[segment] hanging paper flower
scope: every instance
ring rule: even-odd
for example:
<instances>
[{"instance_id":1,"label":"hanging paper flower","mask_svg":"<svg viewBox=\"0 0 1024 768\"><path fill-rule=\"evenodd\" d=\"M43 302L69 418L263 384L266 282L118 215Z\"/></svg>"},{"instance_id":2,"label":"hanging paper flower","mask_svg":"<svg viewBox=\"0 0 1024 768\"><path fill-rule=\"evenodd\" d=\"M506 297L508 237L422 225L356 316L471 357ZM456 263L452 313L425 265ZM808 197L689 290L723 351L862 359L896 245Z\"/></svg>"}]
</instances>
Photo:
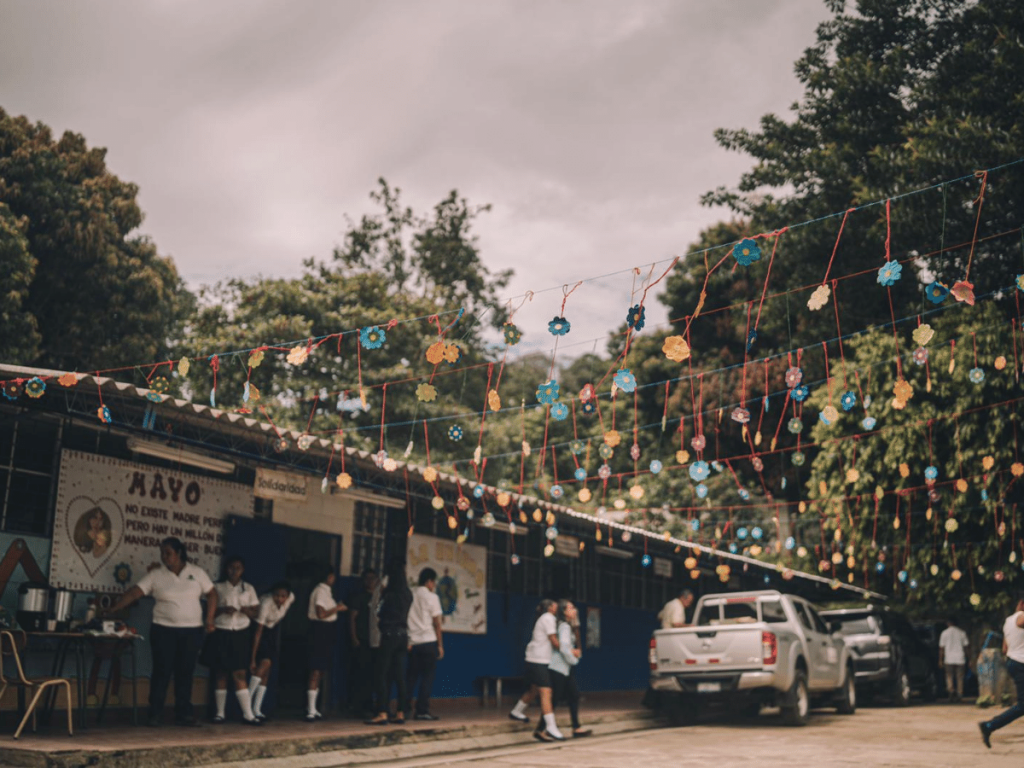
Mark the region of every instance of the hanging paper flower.
<instances>
[{"instance_id":1,"label":"hanging paper flower","mask_svg":"<svg viewBox=\"0 0 1024 768\"><path fill-rule=\"evenodd\" d=\"M628 326L638 332L643 329L645 322L646 309L642 306L638 304L631 307L627 312L626 318Z\"/></svg>"},{"instance_id":2,"label":"hanging paper flower","mask_svg":"<svg viewBox=\"0 0 1024 768\"><path fill-rule=\"evenodd\" d=\"M792 454L791 459L793 465L798 467L803 466L806 460L805 454L801 451L797 451Z\"/></svg>"},{"instance_id":3,"label":"hanging paper flower","mask_svg":"<svg viewBox=\"0 0 1024 768\"><path fill-rule=\"evenodd\" d=\"M856 483L859 479L860 475L859 471L855 468L851 468L846 471L846 482L850 484Z\"/></svg>"},{"instance_id":4,"label":"hanging paper flower","mask_svg":"<svg viewBox=\"0 0 1024 768\"><path fill-rule=\"evenodd\" d=\"M549 322L548 327L549 332L553 335L558 336L566 335L571 330L571 323L564 318L556 316Z\"/></svg>"},{"instance_id":5,"label":"hanging paper flower","mask_svg":"<svg viewBox=\"0 0 1024 768\"><path fill-rule=\"evenodd\" d=\"M641 452L638 444L634 443L630 449L630 457L636 462L640 457Z\"/></svg>"},{"instance_id":6,"label":"hanging paper flower","mask_svg":"<svg viewBox=\"0 0 1024 768\"><path fill-rule=\"evenodd\" d=\"M690 354L690 347L683 336L668 336L663 343L662 350L666 357L675 362L682 362L689 358Z\"/></svg>"},{"instance_id":7,"label":"hanging paper flower","mask_svg":"<svg viewBox=\"0 0 1024 768\"><path fill-rule=\"evenodd\" d=\"M154 392L149 392L144 396L148 401L158 403L163 401L163 396Z\"/></svg>"},{"instance_id":8,"label":"hanging paper flower","mask_svg":"<svg viewBox=\"0 0 1024 768\"><path fill-rule=\"evenodd\" d=\"M898 468L900 473L901 477L905 478L909 477L910 473L910 469L909 465L905 462L901 462Z\"/></svg>"},{"instance_id":9,"label":"hanging paper flower","mask_svg":"<svg viewBox=\"0 0 1024 768\"><path fill-rule=\"evenodd\" d=\"M286 357L286 361L290 364L295 365L300 365L306 361L308 357L309 351L308 347L303 345L298 345L290 350Z\"/></svg>"},{"instance_id":10,"label":"hanging paper flower","mask_svg":"<svg viewBox=\"0 0 1024 768\"><path fill-rule=\"evenodd\" d=\"M820 310L828 301L831 293L830 289L826 284L822 284L813 292L807 303L808 308L813 311Z\"/></svg>"},{"instance_id":11,"label":"hanging paper flower","mask_svg":"<svg viewBox=\"0 0 1024 768\"><path fill-rule=\"evenodd\" d=\"M347 489L351 487L353 483L353 478L348 472L342 472L337 476L336 481L337 486L342 489Z\"/></svg>"},{"instance_id":12,"label":"hanging paper flower","mask_svg":"<svg viewBox=\"0 0 1024 768\"><path fill-rule=\"evenodd\" d=\"M281 453L287 450L289 446L289 442L285 437L280 437L272 442L272 446L275 452Z\"/></svg>"},{"instance_id":13,"label":"hanging paper flower","mask_svg":"<svg viewBox=\"0 0 1024 768\"><path fill-rule=\"evenodd\" d=\"M756 472L762 472L764 468L763 460L759 457L756 456L751 459L751 463L753 468Z\"/></svg>"},{"instance_id":14,"label":"hanging paper flower","mask_svg":"<svg viewBox=\"0 0 1024 768\"><path fill-rule=\"evenodd\" d=\"M703 499L707 497L709 490L705 483L700 483L695 486L695 492L698 498Z\"/></svg>"},{"instance_id":15,"label":"hanging paper flower","mask_svg":"<svg viewBox=\"0 0 1024 768\"><path fill-rule=\"evenodd\" d=\"M24 387L22 383L18 381L9 381L4 383L2 393L5 398L9 400L16 400L20 397L24 390Z\"/></svg>"},{"instance_id":16,"label":"hanging paper flower","mask_svg":"<svg viewBox=\"0 0 1024 768\"><path fill-rule=\"evenodd\" d=\"M969 379L972 383L977 384L981 384L984 380L985 377L984 372L981 368L974 368L969 371Z\"/></svg>"},{"instance_id":17,"label":"hanging paper flower","mask_svg":"<svg viewBox=\"0 0 1024 768\"><path fill-rule=\"evenodd\" d=\"M731 414L731 418L738 423L743 424L749 423L750 419L750 410L740 407L736 407Z\"/></svg>"},{"instance_id":18,"label":"hanging paper flower","mask_svg":"<svg viewBox=\"0 0 1024 768\"><path fill-rule=\"evenodd\" d=\"M690 456L688 451L684 450L680 450L676 452L675 458L678 464L681 465L688 463Z\"/></svg>"},{"instance_id":19,"label":"hanging paper flower","mask_svg":"<svg viewBox=\"0 0 1024 768\"><path fill-rule=\"evenodd\" d=\"M256 368L260 366L264 359L265 354L263 350L259 349L250 352L248 359L248 368Z\"/></svg>"},{"instance_id":20,"label":"hanging paper flower","mask_svg":"<svg viewBox=\"0 0 1024 768\"><path fill-rule=\"evenodd\" d=\"M913 331L912 338L917 345L922 347L926 346L934 336L935 332L929 324L922 324Z\"/></svg>"},{"instance_id":21,"label":"hanging paper flower","mask_svg":"<svg viewBox=\"0 0 1024 768\"><path fill-rule=\"evenodd\" d=\"M973 284L967 281L957 281L953 286L950 292L958 302L965 303L973 307L975 301L974 288Z\"/></svg>"},{"instance_id":22,"label":"hanging paper flower","mask_svg":"<svg viewBox=\"0 0 1024 768\"><path fill-rule=\"evenodd\" d=\"M183 357L178 364L178 373L182 376L187 376L189 372L191 364L189 358Z\"/></svg>"},{"instance_id":23,"label":"hanging paper flower","mask_svg":"<svg viewBox=\"0 0 1024 768\"><path fill-rule=\"evenodd\" d=\"M506 322L503 326L503 335L505 343L510 346L518 344L522 337L522 333L518 327L510 322Z\"/></svg>"},{"instance_id":24,"label":"hanging paper flower","mask_svg":"<svg viewBox=\"0 0 1024 768\"><path fill-rule=\"evenodd\" d=\"M926 347L918 347L913 354L913 359L916 364L920 366L926 364L929 358L929 353Z\"/></svg>"},{"instance_id":25,"label":"hanging paper flower","mask_svg":"<svg viewBox=\"0 0 1024 768\"><path fill-rule=\"evenodd\" d=\"M709 477L710 471L709 464L705 461L701 460L692 463L689 468L690 477L697 482L701 482Z\"/></svg>"},{"instance_id":26,"label":"hanging paper flower","mask_svg":"<svg viewBox=\"0 0 1024 768\"><path fill-rule=\"evenodd\" d=\"M933 482L937 479L938 475L938 470L936 466L930 464L924 471L924 475L927 481Z\"/></svg>"},{"instance_id":27,"label":"hanging paper flower","mask_svg":"<svg viewBox=\"0 0 1024 768\"><path fill-rule=\"evenodd\" d=\"M900 279L902 270L902 265L895 261L888 261L878 270L877 282L885 287L891 286Z\"/></svg>"},{"instance_id":28,"label":"hanging paper flower","mask_svg":"<svg viewBox=\"0 0 1024 768\"><path fill-rule=\"evenodd\" d=\"M1006 366L1007 362L1005 356L997 356L994 361L994 367L998 370L1003 370Z\"/></svg>"},{"instance_id":29,"label":"hanging paper flower","mask_svg":"<svg viewBox=\"0 0 1024 768\"><path fill-rule=\"evenodd\" d=\"M476 484L474 487L472 492L474 497L479 499L483 497L485 492L485 487L481 484Z\"/></svg>"},{"instance_id":30,"label":"hanging paper flower","mask_svg":"<svg viewBox=\"0 0 1024 768\"><path fill-rule=\"evenodd\" d=\"M856 404L857 400L855 392L847 391L842 396L840 400L843 410L848 412L851 411Z\"/></svg>"},{"instance_id":31,"label":"hanging paper flower","mask_svg":"<svg viewBox=\"0 0 1024 768\"><path fill-rule=\"evenodd\" d=\"M644 493L644 489L641 485L637 484L630 487L629 492L630 497L635 500L639 500L643 498Z\"/></svg>"},{"instance_id":32,"label":"hanging paper flower","mask_svg":"<svg viewBox=\"0 0 1024 768\"><path fill-rule=\"evenodd\" d=\"M941 304L949 294L949 288L941 282L936 281L929 284L925 289L925 295L933 304Z\"/></svg>"},{"instance_id":33,"label":"hanging paper flower","mask_svg":"<svg viewBox=\"0 0 1024 768\"><path fill-rule=\"evenodd\" d=\"M1015 477L1021 477L1024 473L1024 463L1018 462L1014 462L1011 466L1011 474Z\"/></svg>"},{"instance_id":34,"label":"hanging paper flower","mask_svg":"<svg viewBox=\"0 0 1024 768\"><path fill-rule=\"evenodd\" d=\"M570 449L574 455L578 455L582 454L586 448L586 444L583 440L575 439L570 443Z\"/></svg>"},{"instance_id":35,"label":"hanging paper flower","mask_svg":"<svg viewBox=\"0 0 1024 768\"><path fill-rule=\"evenodd\" d=\"M787 422L787 428L790 433L795 434L800 434L803 430L803 423L801 419L794 417Z\"/></svg>"},{"instance_id":36,"label":"hanging paper flower","mask_svg":"<svg viewBox=\"0 0 1024 768\"><path fill-rule=\"evenodd\" d=\"M433 365L438 365L444 360L446 343L442 341L437 341L430 345L426 351L425 356L428 362Z\"/></svg>"},{"instance_id":37,"label":"hanging paper flower","mask_svg":"<svg viewBox=\"0 0 1024 768\"><path fill-rule=\"evenodd\" d=\"M724 466L719 460L712 460L711 465L712 469L714 469L716 473L720 473L724 470Z\"/></svg>"},{"instance_id":38,"label":"hanging paper flower","mask_svg":"<svg viewBox=\"0 0 1024 768\"><path fill-rule=\"evenodd\" d=\"M636 389L636 381L634 376L629 369L620 369L613 378L613 383L624 392L631 393Z\"/></svg>"},{"instance_id":39,"label":"hanging paper flower","mask_svg":"<svg viewBox=\"0 0 1024 768\"><path fill-rule=\"evenodd\" d=\"M596 401L592 400L588 400L587 402L583 403L582 407L582 411L584 415L592 416L597 412L597 408Z\"/></svg>"},{"instance_id":40,"label":"hanging paper flower","mask_svg":"<svg viewBox=\"0 0 1024 768\"><path fill-rule=\"evenodd\" d=\"M553 404L559 399L559 386L556 380L552 379L539 386L536 392L536 397L541 404Z\"/></svg>"},{"instance_id":41,"label":"hanging paper flower","mask_svg":"<svg viewBox=\"0 0 1024 768\"><path fill-rule=\"evenodd\" d=\"M37 399L41 397L45 393L46 385L42 379L38 377L34 377L26 383L25 392L30 398Z\"/></svg>"},{"instance_id":42,"label":"hanging paper flower","mask_svg":"<svg viewBox=\"0 0 1024 768\"><path fill-rule=\"evenodd\" d=\"M754 239L746 238L735 245L732 251L732 255L741 266L748 266L757 261L761 258L761 250Z\"/></svg>"},{"instance_id":43,"label":"hanging paper flower","mask_svg":"<svg viewBox=\"0 0 1024 768\"><path fill-rule=\"evenodd\" d=\"M810 394L807 386L802 384L792 389L791 397L794 401L799 403L805 401Z\"/></svg>"},{"instance_id":44,"label":"hanging paper flower","mask_svg":"<svg viewBox=\"0 0 1024 768\"><path fill-rule=\"evenodd\" d=\"M108 407L104 405L97 409L97 416L99 420L103 423L108 424L112 422L112 418L111 413Z\"/></svg>"},{"instance_id":45,"label":"hanging paper flower","mask_svg":"<svg viewBox=\"0 0 1024 768\"><path fill-rule=\"evenodd\" d=\"M821 411L820 416L821 420L828 425L836 421L840 415L838 411L833 405L828 405Z\"/></svg>"},{"instance_id":46,"label":"hanging paper flower","mask_svg":"<svg viewBox=\"0 0 1024 768\"><path fill-rule=\"evenodd\" d=\"M611 475L611 469L609 465L605 463L606 464L602 464L598 471L598 477L602 480L607 480Z\"/></svg>"},{"instance_id":47,"label":"hanging paper flower","mask_svg":"<svg viewBox=\"0 0 1024 768\"><path fill-rule=\"evenodd\" d=\"M946 520L944 526L947 532L951 533L955 532L959 528L958 523L956 519L951 517Z\"/></svg>"},{"instance_id":48,"label":"hanging paper flower","mask_svg":"<svg viewBox=\"0 0 1024 768\"><path fill-rule=\"evenodd\" d=\"M460 511L467 512L470 508L470 501L464 496L460 496L456 502L456 506Z\"/></svg>"},{"instance_id":49,"label":"hanging paper flower","mask_svg":"<svg viewBox=\"0 0 1024 768\"><path fill-rule=\"evenodd\" d=\"M394 458L388 457L382 464L382 470L389 472L395 472L398 466L397 462Z\"/></svg>"},{"instance_id":50,"label":"hanging paper flower","mask_svg":"<svg viewBox=\"0 0 1024 768\"><path fill-rule=\"evenodd\" d=\"M316 440L315 436L304 434L297 439L297 447L302 451L308 450Z\"/></svg>"},{"instance_id":51,"label":"hanging paper flower","mask_svg":"<svg viewBox=\"0 0 1024 768\"><path fill-rule=\"evenodd\" d=\"M463 436L463 429L458 425L452 425L448 430L448 435L451 440L456 441L460 441Z\"/></svg>"},{"instance_id":52,"label":"hanging paper flower","mask_svg":"<svg viewBox=\"0 0 1024 768\"><path fill-rule=\"evenodd\" d=\"M76 386L79 380L78 375L72 372L62 374L58 379L58 382L63 386L68 388Z\"/></svg>"},{"instance_id":53,"label":"hanging paper flower","mask_svg":"<svg viewBox=\"0 0 1024 768\"><path fill-rule=\"evenodd\" d=\"M565 420L569 414L569 409L564 403L555 403L551 409L551 415L555 420L560 421Z\"/></svg>"},{"instance_id":54,"label":"hanging paper flower","mask_svg":"<svg viewBox=\"0 0 1024 768\"><path fill-rule=\"evenodd\" d=\"M443 352L443 359L452 366L459 362L462 358L463 353L461 347L457 344L451 343L445 345Z\"/></svg>"},{"instance_id":55,"label":"hanging paper flower","mask_svg":"<svg viewBox=\"0 0 1024 768\"><path fill-rule=\"evenodd\" d=\"M913 397L913 389L909 382L900 377L894 385L893 391L896 400L905 404L907 401Z\"/></svg>"},{"instance_id":56,"label":"hanging paper flower","mask_svg":"<svg viewBox=\"0 0 1024 768\"><path fill-rule=\"evenodd\" d=\"M661 472L663 467L662 462L656 459L655 459L650 462L649 469L652 474L657 474Z\"/></svg>"},{"instance_id":57,"label":"hanging paper flower","mask_svg":"<svg viewBox=\"0 0 1024 768\"><path fill-rule=\"evenodd\" d=\"M619 445L621 441L621 434L616 430L610 430L604 434L604 443L613 448Z\"/></svg>"},{"instance_id":58,"label":"hanging paper flower","mask_svg":"<svg viewBox=\"0 0 1024 768\"><path fill-rule=\"evenodd\" d=\"M587 472L585 468L581 467L577 467L574 473L575 479L579 482L584 482L587 478Z\"/></svg>"},{"instance_id":59,"label":"hanging paper flower","mask_svg":"<svg viewBox=\"0 0 1024 768\"><path fill-rule=\"evenodd\" d=\"M386 332L378 326L372 326L370 327L364 327L360 332L360 342L364 349L377 349L383 346L386 340Z\"/></svg>"},{"instance_id":60,"label":"hanging paper flower","mask_svg":"<svg viewBox=\"0 0 1024 768\"><path fill-rule=\"evenodd\" d=\"M691 441L691 446L694 450L698 452L703 451L706 446L706 437L702 434L694 437Z\"/></svg>"},{"instance_id":61,"label":"hanging paper flower","mask_svg":"<svg viewBox=\"0 0 1024 768\"><path fill-rule=\"evenodd\" d=\"M423 470L422 474L425 481L429 483L432 483L437 480L438 476L438 472L435 468L428 466Z\"/></svg>"},{"instance_id":62,"label":"hanging paper flower","mask_svg":"<svg viewBox=\"0 0 1024 768\"><path fill-rule=\"evenodd\" d=\"M598 449L599 456L603 459L610 459L614 454L614 450L612 446L604 442Z\"/></svg>"},{"instance_id":63,"label":"hanging paper flower","mask_svg":"<svg viewBox=\"0 0 1024 768\"><path fill-rule=\"evenodd\" d=\"M501 400L497 390L491 389L488 393L488 406L492 411L497 412L501 410Z\"/></svg>"},{"instance_id":64,"label":"hanging paper flower","mask_svg":"<svg viewBox=\"0 0 1024 768\"><path fill-rule=\"evenodd\" d=\"M794 388L802 382L803 374L802 369L798 367L791 367L787 369L785 376L785 383L790 388Z\"/></svg>"}]
</instances>

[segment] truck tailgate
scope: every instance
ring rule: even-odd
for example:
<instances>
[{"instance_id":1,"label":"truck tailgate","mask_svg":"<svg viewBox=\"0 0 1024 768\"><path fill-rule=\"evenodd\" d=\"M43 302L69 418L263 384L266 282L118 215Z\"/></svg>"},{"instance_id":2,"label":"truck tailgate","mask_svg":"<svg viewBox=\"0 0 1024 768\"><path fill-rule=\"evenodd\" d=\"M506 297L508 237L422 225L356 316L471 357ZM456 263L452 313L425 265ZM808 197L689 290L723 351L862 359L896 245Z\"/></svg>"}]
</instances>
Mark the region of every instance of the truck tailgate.
<instances>
[{"instance_id":1,"label":"truck tailgate","mask_svg":"<svg viewBox=\"0 0 1024 768\"><path fill-rule=\"evenodd\" d=\"M690 673L749 669L762 666L762 633L764 626L759 623L692 627L662 630L655 632L657 668L660 673Z\"/></svg>"}]
</instances>

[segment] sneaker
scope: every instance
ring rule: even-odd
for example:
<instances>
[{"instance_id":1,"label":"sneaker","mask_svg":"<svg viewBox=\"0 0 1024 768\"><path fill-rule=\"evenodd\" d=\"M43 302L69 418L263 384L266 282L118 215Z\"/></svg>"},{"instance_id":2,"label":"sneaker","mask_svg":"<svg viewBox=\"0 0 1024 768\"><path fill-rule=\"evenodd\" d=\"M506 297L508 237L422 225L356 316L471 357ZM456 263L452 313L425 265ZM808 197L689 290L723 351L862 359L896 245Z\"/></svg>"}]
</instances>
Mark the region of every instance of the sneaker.
<instances>
[{"instance_id":1,"label":"sneaker","mask_svg":"<svg viewBox=\"0 0 1024 768\"><path fill-rule=\"evenodd\" d=\"M439 717L430 713L416 713L414 717L415 720L430 721L435 721L439 720Z\"/></svg>"},{"instance_id":2,"label":"sneaker","mask_svg":"<svg viewBox=\"0 0 1024 768\"><path fill-rule=\"evenodd\" d=\"M530 718L525 715L519 714L514 711L509 712L509 718L516 721L526 723L530 722Z\"/></svg>"},{"instance_id":3,"label":"sneaker","mask_svg":"<svg viewBox=\"0 0 1024 768\"><path fill-rule=\"evenodd\" d=\"M981 722L983 723L979 723L979 727L984 745L991 750L991 746L990 739L991 731L985 722Z\"/></svg>"}]
</instances>

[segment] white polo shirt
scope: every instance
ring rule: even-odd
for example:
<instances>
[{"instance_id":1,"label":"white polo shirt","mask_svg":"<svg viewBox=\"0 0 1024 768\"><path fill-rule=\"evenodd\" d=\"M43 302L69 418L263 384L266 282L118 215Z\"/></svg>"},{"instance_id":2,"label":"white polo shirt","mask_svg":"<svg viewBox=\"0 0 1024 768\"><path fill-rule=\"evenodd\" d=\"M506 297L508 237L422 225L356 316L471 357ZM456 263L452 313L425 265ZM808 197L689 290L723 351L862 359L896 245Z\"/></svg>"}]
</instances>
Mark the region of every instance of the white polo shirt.
<instances>
[{"instance_id":1,"label":"white polo shirt","mask_svg":"<svg viewBox=\"0 0 1024 768\"><path fill-rule=\"evenodd\" d=\"M550 664L554 650L549 635L557 635L557 623L555 615L549 612L545 612L537 619L533 631L532 638L526 649L525 662L542 664L546 666Z\"/></svg>"},{"instance_id":2,"label":"white polo shirt","mask_svg":"<svg viewBox=\"0 0 1024 768\"><path fill-rule=\"evenodd\" d=\"M319 606L329 611L337 606L337 602L333 599L332 586L322 582L313 589L310 595L308 611L308 619L316 621L324 621L330 623L337 621L337 614L332 614L327 618L322 620L317 616L316 607Z\"/></svg>"},{"instance_id":3,"label":"white polo shirt","mask_svg":"<svg viewBox=\"0 0 1024 768\"><path fill-rule=\"evenodd\" d=\"M413 592L413 601L407 619L408 625L409 643L414 645L433 642L437 641L437 634L434 627L433 618L442 616L442 610L439 597L425 586L418 586Z\"/></svg>"},{"instance_id":4,"label":"white polo shirt","mask_svg":"<svg viewBox=\"0 0 1024 768\"><path fill-rule=\"evenodd\" d=\"M665 604L659 615L661 622L661 628L666 629L673 628L675 624L685 624L685 609L682 603L679 599L675 598Z\"/></svg>"},{"instance_id":5,"label":"white polo shirt","mask_svg":"<svg viewBox=\"0 0 1024 768\"><path fill-rule=\"evenodd\" d=\"M290 592L283 606L278 607L272 595L266 595L260 601L260 609L257 617L256 622L267 629L272 629L284 618L294 601L294 593Z\"/></svg>"},{"instance_id":6,"label":"white polo shirt","mask_svg":"<svg viewBox=\"0 0 1024 768\"><path fill-rule=\"evenodd\" d=\"M202 569L191 563L187 563L177 575L162 565L146 574L136 585L147 596L152 595L155 600L152 620L154 624L175 628L191 628L204 626L203 613L200 598L213 590L213 583Z\"/></svg>"},{"instance_id":7,"label":"white polo shirt","mask_svg":"<svg viewBox=\"0 0 1024 768\"><path fill-rule=\"evenodd\" d=\"M1008 617L1004 623L1003 631L1004 639L1007 645L1007 657L1019 663L1024 663L1024 629L1017 626L1017 618L1021 613L1017 612Z\"/></svg>"},{"instance_id":8,"label":"white polo shirt","mask_svg":"<svg viewBox=\"0 0 1024 768\"><path fill-rule=\"evenodd\" d=\"M939 639L939 646L943 651L944 663L950 665L966 665L965 649L969 643L968 637L962 629L951 625L941 632Z\"/></svg>"},{"instance_id":9,"label":"white polo shirt","mask_svg":"<svg viewBox=\"0 0 1024 768\"><path fill-rule=\"evenodd\" d=\"M240 580L238 585L232 585L230 581L222 581L215 585L218 598L218 608L227 607L235 608L235 612L231 614L217 614L214 622L217 629L233 631L246 630L250 624L250 618L240 609L254 607L260 603L255 590L252 585Z\"/></svg>"}]
</instances>

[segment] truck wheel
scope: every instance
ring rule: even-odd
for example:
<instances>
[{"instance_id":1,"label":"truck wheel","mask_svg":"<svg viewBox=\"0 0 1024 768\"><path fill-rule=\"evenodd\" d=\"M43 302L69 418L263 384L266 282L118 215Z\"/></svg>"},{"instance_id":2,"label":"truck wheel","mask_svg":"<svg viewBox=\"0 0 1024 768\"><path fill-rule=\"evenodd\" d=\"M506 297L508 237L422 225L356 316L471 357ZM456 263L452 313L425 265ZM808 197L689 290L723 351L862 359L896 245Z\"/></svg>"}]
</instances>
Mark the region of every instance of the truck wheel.
<instances>
[{"instance_id":1,"label":"truck wheel","mask_svg":"<svg viewBox=\"0 0 1024 768\"><path fill-rule=\"evenodd\" d=\"M696 710L693 704L682 694L676 694L662 693L662 699L664 712L668 719L671 726L676 727L694 724L696 718Z\"/></svg>"},{"instance_id":2,"label":"truck wheel","mask_svg":"<svg viewBox=\"0 0 1024 768\"><path fill-rule=\"evenodd\" d=\"M854 671L852 667L847 667L846 673L843 685L839 692L836 707L838 713L845 715L853 715L856 709L856 698L855 675Z\"/></svg>"},{"instance_id":3,"label":"truck wheel","mask_svg":"<svg viewBox=\"0 0 1024 768\"><path fill-rule=\"evenodd\" d=\"M899 707L905 707L909 705L911 694L911 687L909 675L906 671L905 667L901 664L898 668L893 684L891 696L893 705Z\"/></svg>"},{"instance_id":4,"label":"truck wheel","mask_svg":"<svg viewBox=\"0 0 1024 768\"><path fill-rule=\"evenodd\" d=\"M810 700L805 671L797 669L792 686L785 696L786 701L781 708L783 722L790 726L803 726L807 724L810 707Z\"/></svg>"}]
</instances>

